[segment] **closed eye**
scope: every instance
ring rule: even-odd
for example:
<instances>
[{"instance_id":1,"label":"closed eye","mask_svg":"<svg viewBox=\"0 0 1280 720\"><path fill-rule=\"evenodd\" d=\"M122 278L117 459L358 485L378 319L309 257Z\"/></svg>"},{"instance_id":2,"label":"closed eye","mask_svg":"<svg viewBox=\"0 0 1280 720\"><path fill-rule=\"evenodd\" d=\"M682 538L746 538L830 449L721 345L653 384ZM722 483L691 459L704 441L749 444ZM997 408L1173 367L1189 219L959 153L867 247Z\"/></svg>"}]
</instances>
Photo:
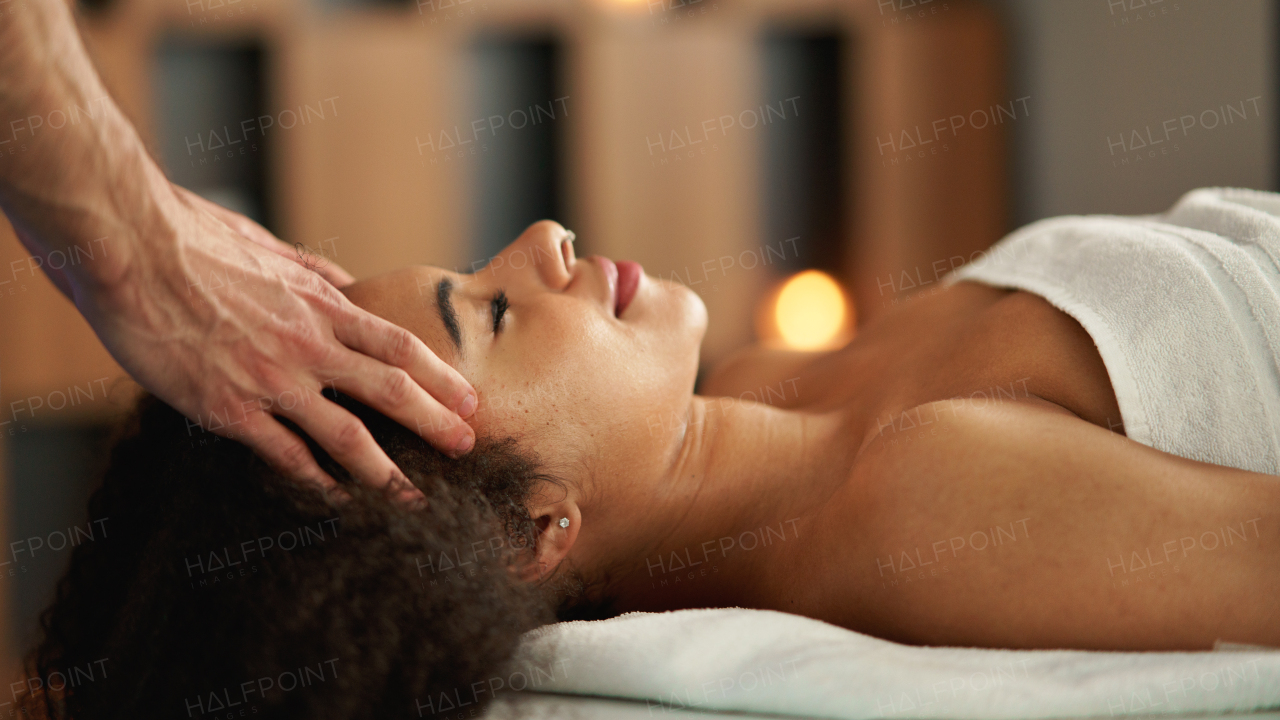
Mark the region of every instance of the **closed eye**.
<instances>
[{"instance_id":1,"label":"closed eye","mask_svg":"<svg viewBox=\"0 0 1280 720\"><path fill-rule=\"evenodd\" d=\"M509 303L504 291L499 290L492 299L490 304L493 321L493 331L496 336L500 328L502 320L509 306Z\"/></svg>"}]
</instances>

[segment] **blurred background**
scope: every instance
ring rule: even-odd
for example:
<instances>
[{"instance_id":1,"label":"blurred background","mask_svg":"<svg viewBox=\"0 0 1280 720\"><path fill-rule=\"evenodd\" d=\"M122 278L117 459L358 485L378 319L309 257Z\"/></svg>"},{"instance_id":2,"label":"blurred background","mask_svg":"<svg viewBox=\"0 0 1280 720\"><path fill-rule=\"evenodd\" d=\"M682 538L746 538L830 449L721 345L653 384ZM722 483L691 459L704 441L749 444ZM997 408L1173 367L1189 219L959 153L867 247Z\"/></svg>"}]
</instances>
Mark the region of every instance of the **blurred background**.
<instances>
[{"instance_id":1,"label":"blurred background","mask_svg":"<svg viewBox=\"0 0 1280 720\"><path fill-rule=\"evenodd\" d=\"M854 335L857 326L937 281L1019 225L1061 213L1159 213L1189 189L1211 185L1276 188L1277 14L1273 2L1251 0L82 0L82 31L108 87L174 181L261 222L282 238L363 277L413 263L474 270L539 218L554 218L578 233L577 252L640 261L650 274L682 282L701 294L711 316L703 367L753 341L800 347L827 347ZM36 619L75 545L110 532L110 518L88 518L84 506L113 424L135 391L67 300L58 295L0 220L0 536L0 652L10 661L35 638Z\"/></svg>"}]
</instances>

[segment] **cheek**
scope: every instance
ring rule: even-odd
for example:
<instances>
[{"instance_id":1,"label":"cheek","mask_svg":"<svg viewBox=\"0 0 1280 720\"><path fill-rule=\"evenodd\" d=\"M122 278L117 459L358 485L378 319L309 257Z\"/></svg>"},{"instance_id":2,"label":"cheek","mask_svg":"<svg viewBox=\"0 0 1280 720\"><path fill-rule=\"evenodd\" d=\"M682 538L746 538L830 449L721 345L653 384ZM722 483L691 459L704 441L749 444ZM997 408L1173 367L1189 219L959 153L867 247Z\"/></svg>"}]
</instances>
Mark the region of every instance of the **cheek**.
<instances>
[{"instance_id":1,"label":"cheek","mask_svg":"<svg viewBox=\"0 0 1280 720\"><path fill-rule=\"evenodd\" d=\"M493 434L541 437L559 427L583 424L593 396L599 393L594 387L591 357L598 357L607 350L582 323L553 323L527 321L520 329L502 340L496 350L479 360L472 382L480 395L480 406L477 412L477 427Z\"/></svg>"},{"instance_id":2,"label":"cheek","mask_svg":"<svg viewBox=\"0 0 1280 720\"><path fill-rule=\"evenodd\" d=\"M649 345L648 339L621 332L604 318L582 315L541 318L536 325L530 321L518 343L512 342L480 363L483 368L473 379L482 400L477 415L477 428L498 435L519 435L534 443L549 439L570 446L582 447L607 436L612 444L633 436L636 428L644 432L646 414L652 414L654 405L664 403L673 386L667 354Z\"/></svg>"}]
</instances>

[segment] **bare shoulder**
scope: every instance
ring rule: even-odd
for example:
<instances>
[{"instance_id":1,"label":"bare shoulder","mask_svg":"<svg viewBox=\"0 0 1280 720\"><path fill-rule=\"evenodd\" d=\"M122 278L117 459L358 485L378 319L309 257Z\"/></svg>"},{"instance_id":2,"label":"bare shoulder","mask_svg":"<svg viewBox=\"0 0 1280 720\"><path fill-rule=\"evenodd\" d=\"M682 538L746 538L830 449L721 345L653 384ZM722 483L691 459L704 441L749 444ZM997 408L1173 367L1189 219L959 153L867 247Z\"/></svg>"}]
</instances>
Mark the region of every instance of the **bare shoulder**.
<instances>
[{"instance_id":1,"label":"bare shoulder","mask_svg":"<svg viewBox=\"0 0 1280 720\"><path fill-rule=\"evenodd\" d=\"M1032 474L1043 479L1078 474L1140 476L1172 473L1182 477L1203 476L1237 476L1270 477L1183 458L1160 451L1086 421L1058 405L1035 398L1010 401L958 398L924 403L880 420L863 443L858 464L884 471L912 471L955 478L967 474L999 472L1006 477Z\"/></svg>"}]
</instances>

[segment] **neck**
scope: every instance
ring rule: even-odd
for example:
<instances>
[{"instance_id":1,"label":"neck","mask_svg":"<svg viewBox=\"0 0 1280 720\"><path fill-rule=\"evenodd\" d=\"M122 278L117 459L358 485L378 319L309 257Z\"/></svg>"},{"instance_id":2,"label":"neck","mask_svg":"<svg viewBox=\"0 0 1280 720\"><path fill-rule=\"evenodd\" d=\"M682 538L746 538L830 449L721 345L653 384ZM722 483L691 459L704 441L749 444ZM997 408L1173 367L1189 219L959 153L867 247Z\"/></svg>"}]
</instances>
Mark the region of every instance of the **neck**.
<instances>
[{"instance_id":1,"label":"neck","mask_svg":"<svg viewBox=\"0 0 1280 720\"><path fill-rule=\"evenodd\" d=\"M593 557L578 557L580 567L595 569L603 596L615 599L615 610L653 610L703 606L759 605L761 594L769 592L772 573L806 536L806 524L848 477L854 454L841 438L847 428L843 416L783 410L759 403L693 396L682 435L673 442L674 453L664 476L658 484L630 490L631 497L612 496L596 518L584 507L584 531L593 524L597 529L585 543Z\"/></svg>"}]
</instances>

